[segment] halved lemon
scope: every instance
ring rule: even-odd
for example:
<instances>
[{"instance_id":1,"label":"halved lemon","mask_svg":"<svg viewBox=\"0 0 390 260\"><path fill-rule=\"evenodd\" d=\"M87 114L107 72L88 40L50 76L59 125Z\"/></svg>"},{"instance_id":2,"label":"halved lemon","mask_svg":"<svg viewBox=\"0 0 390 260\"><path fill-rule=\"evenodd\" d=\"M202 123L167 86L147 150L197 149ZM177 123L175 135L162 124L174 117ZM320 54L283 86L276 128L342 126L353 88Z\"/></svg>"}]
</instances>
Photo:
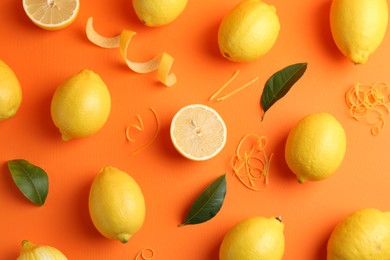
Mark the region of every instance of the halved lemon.
<instances>
[{"instance_id":1,"label":"halved lemon","mask_svg":"<svg viewBox=\"0 0 390 260\"><path fill-rule=\"evenodd\" d=\"M201 161L209 159L217 155L225 145L227 137L227 131L225 123L219 114L213 109L207 106L199 104L194 104L181 108L175 115L172 120L170 128L170 135L174 146L180 154L181 153L186 158L197 161Z\"/></svg>"},{"instance_id":2,"label":"halved lemon","mask_svg":"<svg viewBox=\"0 0 390 260\"><path fill-rule=\"evenodd\" d=\"M32 22L38 26L44 29L49 30L56 30L64 28L72 23L75 19L78 13L79 9L79 0L23 0L23 7L27 15Z\"/></svg>"}]
</instances>

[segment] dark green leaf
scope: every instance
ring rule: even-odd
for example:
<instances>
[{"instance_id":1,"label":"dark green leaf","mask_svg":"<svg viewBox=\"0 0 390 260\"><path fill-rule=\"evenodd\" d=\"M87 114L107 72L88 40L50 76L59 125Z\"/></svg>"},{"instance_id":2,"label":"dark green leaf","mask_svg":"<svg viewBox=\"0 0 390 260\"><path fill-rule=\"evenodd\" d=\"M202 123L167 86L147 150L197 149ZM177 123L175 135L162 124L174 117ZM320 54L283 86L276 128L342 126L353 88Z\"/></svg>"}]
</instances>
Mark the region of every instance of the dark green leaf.
<instances>
[{"instance_id":1,"label":"dark green leaf","mask_svg":"<svg viewBox=\"0 0 390 260\"><path fill-rule=\"evenodd\" d=\"M262 121L266 112L272 105L280 99L285 96L290 89L303 75L307 68L307 63L298 63L286 67L283 69L273 74L268 80L265 85L261 98L261 104L264 112L262 117Z\"/></svg>"},{"instance_id":2,"label":"dark green leaf","mask_svg":"<svg viewBox=\"0 0 390 260\"><path fill-rule=\"evenodd\" d=\"M43 205L47 196L48 192L48 177L45 171L39 167L32 164L25 160L19 159L8 161L8 167L15 183L19 189L24 195L27 198L36 205L41 206Z\"/></svg>"},{"instance_id":3,"label":"dark green leaf","mask_svg":"<svg viewBox=\"0 0 390 260\"><path fill-rule=\"evenodd\" d=\"M222 206L226 193L226 179L224 174L212 182L202 193L194 202L191 207L183 224L179 225L181 226L191 224L197 224L202 223L211 219L218 213Z\"/></svg>"}]
</instances>

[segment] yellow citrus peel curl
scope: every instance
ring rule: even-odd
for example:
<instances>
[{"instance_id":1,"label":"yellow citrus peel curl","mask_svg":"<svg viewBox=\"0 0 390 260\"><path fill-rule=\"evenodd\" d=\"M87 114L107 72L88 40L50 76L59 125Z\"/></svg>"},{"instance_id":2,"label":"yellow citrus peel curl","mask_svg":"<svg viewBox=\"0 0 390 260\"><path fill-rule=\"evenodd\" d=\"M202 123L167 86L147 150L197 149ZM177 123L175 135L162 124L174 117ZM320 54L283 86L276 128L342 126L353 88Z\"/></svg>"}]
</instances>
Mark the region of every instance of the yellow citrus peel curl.
<instances>
[{"instance_id":1,"label":"yellow citrus peel curl","mask_svg":"<svg viewBox=\"0 0 390 260\"><path fill-rule=\"evenodd\" d=\"M176 75L170 72L172 65L174 60L172 56L164 52L145 62L136 62L132 61L127 58L127 52L129 44L132 39L136 34L136 32L129 30L123 30L119 35L112 37L105 37L97 33L93 26L93 17L90 17L87 22L86 31L87 37L91 42L100 47L105 48L119 48L122 57L125 62L129 68L133 71L137 73L149 73L153 71L157 70L157 77L160 82L167 86L173 86L176 82Z\"/></svg>"}]
</instances>

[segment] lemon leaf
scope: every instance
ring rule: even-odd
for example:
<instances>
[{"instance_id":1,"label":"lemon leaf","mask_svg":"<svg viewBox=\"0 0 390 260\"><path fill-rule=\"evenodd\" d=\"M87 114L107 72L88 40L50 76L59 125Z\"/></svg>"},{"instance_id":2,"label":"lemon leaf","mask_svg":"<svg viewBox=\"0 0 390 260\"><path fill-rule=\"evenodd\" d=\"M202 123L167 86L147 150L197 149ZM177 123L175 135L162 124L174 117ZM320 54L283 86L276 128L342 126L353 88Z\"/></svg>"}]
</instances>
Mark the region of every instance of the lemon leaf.
<instances>
[{"instance_id":1,"label":"lemon leaf","mask_svg":"<svg viewBox=\"0 0 390 260\"><path fill-rule=\"evenodd\" d=\"M25 160L21 159L17 159L15 160L11 160L7 163L12 177L15 183L24 196L36 205L41 206L43 205L46 199L48 192L48 177L45 171L41 168Z\"/></svg>"},{"instance_id":2,"label":"lemon leaf","mask_svg":"<svg viewBox=\"0 0 390 260\"><path fill-rule=\"evenodd\" d=\"M266 112L270 107L280 99L286 95L290 89L303 75L307 68L307 63L298 63L296 64L290 65L275 73L268 79L265 85L261 98L261 105L263 109L264 113L263 112L262 121Z\"/></svg>"},{"instance_id":3,"label":"lemon leaf","mask_svg":"<svg viewBox=\"0 0 390 260\"><path fill-rule=\"evenodd\" d=\"M215 216L220 210L223 204L226 193L226 178L224 174L212 182L201 194L193 203L191 207L183 224L178 225L181 226L192 224L197 224L205 222L209 220Z\"/></svg>"}]
</instances>

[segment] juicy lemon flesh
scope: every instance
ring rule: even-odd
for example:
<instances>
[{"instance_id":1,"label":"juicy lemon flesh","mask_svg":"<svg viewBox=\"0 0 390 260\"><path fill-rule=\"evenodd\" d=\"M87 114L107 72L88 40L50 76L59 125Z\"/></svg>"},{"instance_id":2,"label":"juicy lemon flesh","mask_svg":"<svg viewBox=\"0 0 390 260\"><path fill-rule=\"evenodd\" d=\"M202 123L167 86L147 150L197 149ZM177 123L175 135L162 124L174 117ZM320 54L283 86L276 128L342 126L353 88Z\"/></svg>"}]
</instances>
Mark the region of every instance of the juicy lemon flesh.
<instances>
[{"instance_id":1,"label":"juicy lemon flesh","mask_svg":"<svg viewBox=\"0 0 390 260\"><path fill-rule=\"evenodd\" d=\"M354 1L344 0L333 0L331 5L330 18L330 25L333 38L336 45L343 54L356 64L365 64L371 54L375 52L382 42L387 29L388 19L388 8L386 0L358 0Z\"/></svg>"},{"instance_id":2,"label":"juicy lemon flesh","mask_svg":"<svg viewBox=\"0 0 390 260\"><path fill-rule=\"evenodd\" d=\"M121 241L122 243L126 243L142 226L144 222L146 209L144 197L141 189L136 181L128 174L114 167L109 166L102 169L91 185L89 196L89 208L90 216L95 227L101 234L107 238Z\"/></svg>"},{"instance_id":3,"label":"juicy lemon flesh","mask_svg":"<svg viewBox=\"0 0 390 260\"><path fill-rule=\"evenodd\" d=\"M166 25L174 21L184 10L187 4L187 0L132 0L133 7L139 19L147 26L154 27Z\"/></svg>"},{"instance_id":4,"label":"juicy lemon flesh","mask_svg":"<svg viewBox=\"0 0 390 260\"><path fill-rule=\"evenodd\" d=\"M328 113L316 113L303 117L290 132L287 139L285 149L285 158L289 167L296 176L299 182L303 183L307 181L317 181L325 179L332 175L338 168L342 162L346 151L346 135L344 129L334 116Z\"/></svg>"},{"instance_id":5,"label":"juicy lemon flesh","mask_svg":"<svg viewBox=\"0 0 390 260\"><path fill-rule=\"evenodd\" d=\"M11 68L4 62L0 59L0 121L6 119L10 118L14 116L18 110L21 104L22 100L22 92L20 84L15 74Z\"/></svg>"},{"instance_id":6,"label":"juicy lemon flesh","mask_svg":"<svg viewBox=\"0 0 390 260\"><path fill-rule=\"evenodd\" d=\"M386 211L382 211L372 208L366 208L355 211L339 223L334 229L328 241L327 248L327 260L352 260L356 259L363 260L386 260L390 259L390 212Z\"/></svg>"},{"instance_id":7,"label":"juicy lemon flesh","mask_svg":"<svg viewBox=\"0 0 390 260\"><path fill-rule=\"evenodd\" d=\"M276 8L259 0L245 0L233 8L222 20L218 33L218 42L220 51L223 56L231 61L240 62L248 62L256 60L268 53L275 43L278 37L280 29L280 24L279 19L276 13Z\"/></svg>"},{"instance_id":8,"label":"juicy lemon flesh","mask_svg":"<svg viewBox=\"0 0 390 260\"><path fill-rule=\"evenodd\" d=\"M282 222L276 218L252 217L242 221L232 228L224 237L220 247L219 256L219 260L234 260L238 259L243 260L281 260L284 254L285 247L284 230L284 226Z\"/></svg>"},{"instance_id":9,"label":"juicy lemon flesh","mask_svg":"<svg viewBox=\"0 0 390 260\"><path fill-rule=\"evenodd\" d=\"M217 112L212 109L202 105L191 105L180 110L175 116L172 122L171 129L171 137L175 147L181 154L190 159L195 160L206 160L212 158L220 152L224 146L226 141L226 127L224 122Z\"/></svg>"},{"instance_id":10,"label":"juicy lemon flesh","mask_svg":"<svg viewBox=\"0 0 390 260\"><path fill-rule=\"evenodd\" d=\"M25 11L28 16L35 24L44 29L51 30L55 30L64 28L72 23L75 19L78 13L79 7L79 0L24 0L23 4Z\"/></svg>"},{"instance_id":11,"label":"juicy lemon flesh","mask_svg":"<svg viewBox=\"0 0 390 260\"><path fill-rule=\"evenodd\" d=\"M110 113L111 105L111 101L110 94L107 87L99 75L89 70L82 70L65 81L58 87L53 96L51 104L51 115L54 123L60 131L63 140L66 141L75 138L90 136L100 130L106 122Z\"/></svg>"}]
</instances>

